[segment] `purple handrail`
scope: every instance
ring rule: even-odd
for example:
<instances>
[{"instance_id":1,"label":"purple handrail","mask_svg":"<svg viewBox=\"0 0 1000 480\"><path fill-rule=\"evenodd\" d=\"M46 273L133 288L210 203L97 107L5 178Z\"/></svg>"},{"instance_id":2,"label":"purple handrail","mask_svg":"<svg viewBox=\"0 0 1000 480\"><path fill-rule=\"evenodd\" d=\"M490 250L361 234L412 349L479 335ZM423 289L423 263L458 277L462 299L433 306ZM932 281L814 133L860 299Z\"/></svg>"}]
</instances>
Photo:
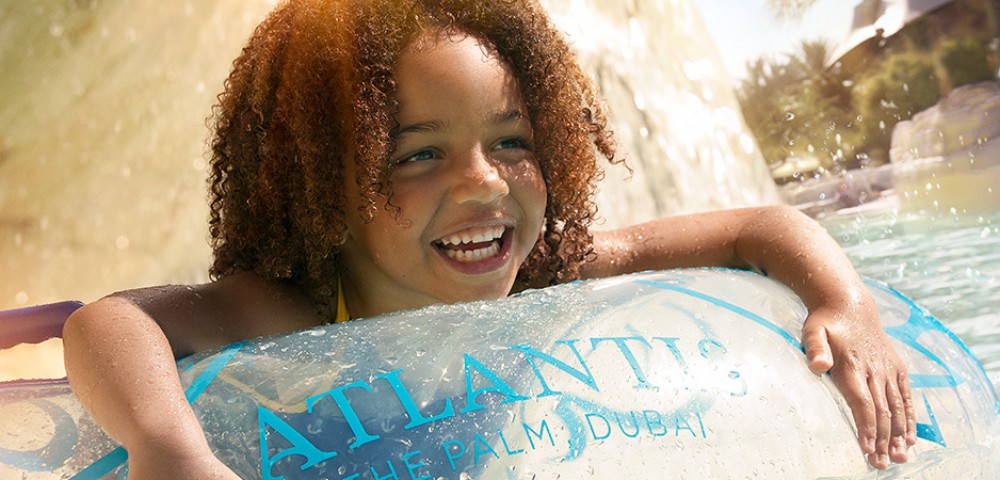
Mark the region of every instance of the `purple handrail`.
<instances>
[{"instance_id":1,"label":"purple handrail","mask_svg":"<svg viewBox=\"0 0 1000 480\"><path fill-rule=\"evenodd\" d=\"M63 324L70 314L83 304L77 301L66 301L57 303L0 311L0 349L6 349L24 343L31 343L36 344L52 338L61 337Z\"/></svg>"}]
</instances>

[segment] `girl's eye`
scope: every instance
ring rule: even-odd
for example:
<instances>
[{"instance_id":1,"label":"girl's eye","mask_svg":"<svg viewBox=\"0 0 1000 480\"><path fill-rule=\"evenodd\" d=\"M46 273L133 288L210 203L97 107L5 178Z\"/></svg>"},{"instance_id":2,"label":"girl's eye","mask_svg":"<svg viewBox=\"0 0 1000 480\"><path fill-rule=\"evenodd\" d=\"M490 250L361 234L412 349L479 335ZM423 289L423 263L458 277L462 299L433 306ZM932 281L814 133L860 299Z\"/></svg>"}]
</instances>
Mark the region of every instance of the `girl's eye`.
<instances>
[{"instance_id":1,"label":"girl's eye","mask_svg":"<svg viewBox=\"0 0 1000 480\"><path fill-rule=\"evenodd\" d=\"M525 139L517 137L501 140L497 145L496 149L521 149L530 150L533 148L531 146Z\"/></svg>"},{"instance_id":2,"label":"girl's eye","mask_svg":"<svg viewBox=\"0 0 1000 480\"><path fill-rule=\"evenodd\" d=\"M392 166L399 166L411 163L434 159L436 155L434 151L429 149L423 149L425 150L420 150L407 156L402 157L393 162L392 161Z\"/></svg>"}]
</instances>

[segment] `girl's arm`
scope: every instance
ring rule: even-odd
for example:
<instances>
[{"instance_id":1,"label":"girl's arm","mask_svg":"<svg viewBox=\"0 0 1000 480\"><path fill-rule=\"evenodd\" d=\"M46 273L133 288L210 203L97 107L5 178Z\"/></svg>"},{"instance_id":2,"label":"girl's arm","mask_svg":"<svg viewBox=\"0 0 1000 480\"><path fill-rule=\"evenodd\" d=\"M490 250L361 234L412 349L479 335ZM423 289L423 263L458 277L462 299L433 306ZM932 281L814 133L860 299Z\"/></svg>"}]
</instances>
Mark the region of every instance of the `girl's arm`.
<instances>
[{"instance_id":1,"label":"girl's arm","mask_svg":"<svg viewBox=\"0 0 1000 480\"><path fill-rule=\"evenodd\" d=\"M124 298L108 297L78 309L67 321L63 330L66 369L71 386L83 405L111 437L122 444L129 453L129 478L153 479L160 478L235 479L239 478L217 459L209 448L203 431L184 395L177 372L172 349L159 325L139 307Z\"/></svg>"},{"instance_id":2,"label":"girl's arm","mask_svg":"<svg viewBox=\"0 0 1000 480\"><path fill-rule=\"evenodd\" d=\"M594 233L595 260L584 266L583 277L600 277L652 269L712 266L756 269L792 288L802 299L809 311L803 330L802 342L805 347L810 369L818 373L829 371L851 407L858 430L858 440L873 467L886 468L890 462L906 462L906 448L916 442L915 417L906 369L881 328L874 301L850 262L838 245L819 224L793 208L785 206L769 206L665 218L615 231Z\"/></svg>"}]
</instances>

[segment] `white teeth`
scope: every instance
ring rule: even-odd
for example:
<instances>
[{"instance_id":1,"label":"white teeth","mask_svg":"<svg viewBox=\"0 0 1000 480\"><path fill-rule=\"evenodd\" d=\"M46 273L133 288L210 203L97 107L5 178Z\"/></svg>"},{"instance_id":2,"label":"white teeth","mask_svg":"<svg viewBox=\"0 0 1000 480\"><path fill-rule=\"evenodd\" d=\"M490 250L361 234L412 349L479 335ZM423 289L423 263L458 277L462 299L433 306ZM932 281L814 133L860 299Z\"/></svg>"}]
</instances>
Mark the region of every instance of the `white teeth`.
<instances>
[{"instance_id":1,"label":"white teeth","mask_svg":"<svg viewBox=\"0 0 1000 480\"><path fill-rule=\"evenodd\" d=\"M499 252L500 248L499 243L495 242L486 247L473 250L443 250L444 254L451 258L464 263L469 263L479 261L489 257L494 256Z\"/></svg>"},{"instance_id":2,"label":"white teeth","mask_svg":"<svg viewBox=\"0 0 1000 480\"><path fill-rule=\"evenodd\" d=\"M466 248L441 248L442 252L451 259L464 263L471 263L481 261L499 254L501 246L500 240L506 228L502 226L493 226L467 229L448 236L439 240L443 247L456 247L465 246ZM487 244L475 249L468 248L472 244L483 244Z\"/></svg>"},{"instance_id":3,"label":"white teeth","mask_svg":"<svg viewBox=\"0 0 1000 480\"><path fill-rule=\"evenodd\" d=\"M459 245L469 243L476 243L490 241L494 241L502 237L505 227L499 226L494 227L488 227L466 230L441 239L440 242L446 245Z\"/></svg>"}]
</instances>

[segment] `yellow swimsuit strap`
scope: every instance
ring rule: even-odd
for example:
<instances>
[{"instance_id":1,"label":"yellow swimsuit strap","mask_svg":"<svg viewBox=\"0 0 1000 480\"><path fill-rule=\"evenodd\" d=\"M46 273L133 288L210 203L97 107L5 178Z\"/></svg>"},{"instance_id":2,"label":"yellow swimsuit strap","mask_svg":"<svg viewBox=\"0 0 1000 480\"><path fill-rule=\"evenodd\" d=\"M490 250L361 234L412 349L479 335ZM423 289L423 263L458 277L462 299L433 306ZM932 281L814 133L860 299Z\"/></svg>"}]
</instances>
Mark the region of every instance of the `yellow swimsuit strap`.
<instances>
[{"instance_id":1,"label":"yellow swimsuit strap","mask_svg":"<svg viewBox=\"0 0 1000 480\"><path fill-rule=\"evenodd\" d=\"M343 293L342 282L338 279L337 308L336 315L333 323L338 323L345 322L350 320L350 315L347 309L346 304Z\"/></svg>"}]
</instances>

